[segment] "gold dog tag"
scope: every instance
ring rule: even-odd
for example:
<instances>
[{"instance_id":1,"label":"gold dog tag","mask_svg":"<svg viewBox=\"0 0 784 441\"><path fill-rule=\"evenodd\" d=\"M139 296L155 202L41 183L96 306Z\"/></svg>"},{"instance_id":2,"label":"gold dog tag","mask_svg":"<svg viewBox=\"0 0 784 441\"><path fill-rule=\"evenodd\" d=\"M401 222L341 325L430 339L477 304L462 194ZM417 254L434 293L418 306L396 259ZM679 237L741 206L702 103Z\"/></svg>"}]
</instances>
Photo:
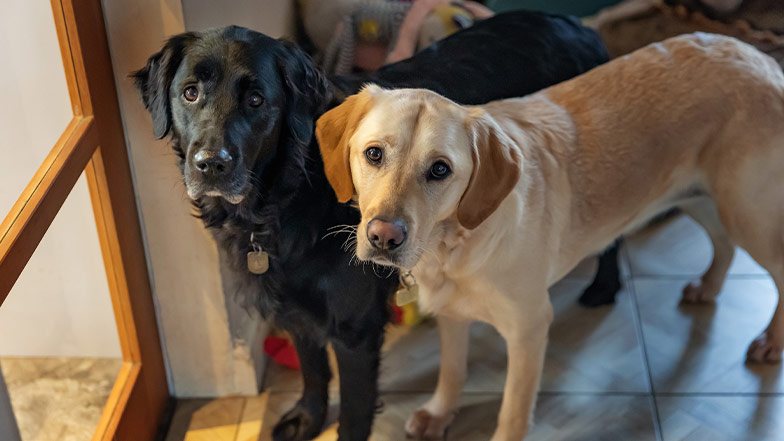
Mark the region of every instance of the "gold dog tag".
<instances>
[{"instance_id":1,"label":"gold dog tag","mask_svg":"<svg viewBox=\"0 0 784 441\"><path fill-rule=\"evenodd\" d=\"M268 253L264 251L259 249L247 253L247 266L249 271L254 274L263 274L267 272L269 268L269 257Z\"/></svg>"},{"instance_id":2,"label":"gold dog tag","mask_svg":"<svg viewBox=\"0 0 784 441\"><path fill-rule=\"evenodd\" d=\"M401 287L396 291L395 296L396 305L400 307L413 302L417 301L418 297L419 287L410 271L400 275L400 281Z\"/></svg>"},{"instance_id":3,"label":"gold dog tag","mask_svg":"<svg viewBox=\"0 0 784 441\"><path fill-rule=\"evenodd\" d=\"M267 272L269 268L269 254L262 249L261 245L257 243L255 236L255 232L251 232L250 241L251 251L247 253L247 266L249 271L254 274L263 274Z\"/></svg>"}]
</instances>

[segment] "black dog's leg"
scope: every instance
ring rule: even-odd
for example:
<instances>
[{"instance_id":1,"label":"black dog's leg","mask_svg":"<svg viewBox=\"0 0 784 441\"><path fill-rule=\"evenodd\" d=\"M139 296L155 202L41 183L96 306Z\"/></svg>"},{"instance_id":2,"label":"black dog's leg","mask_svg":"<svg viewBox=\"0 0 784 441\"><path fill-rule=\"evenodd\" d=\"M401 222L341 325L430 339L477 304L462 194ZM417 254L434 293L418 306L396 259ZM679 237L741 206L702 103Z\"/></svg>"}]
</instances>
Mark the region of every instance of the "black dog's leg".
<instances>
[{"instance_id":1,"label":"black dog's leg","mask_svg":"<svg viewBox=\"0 0 784 441\"><path fill-rule=\"evenodd\" d=\"M317 436L322 430L326 416L328 405L328 386L331 375L324 343L302 336L294 336L294 342L300 362L304 383L304 389L301 398L293 408L283 415L273 430L273 441L294 441L309 440Z\"/></svg>"},{"instance_id":2,"label":"black dog's leg","mask_svg":"<svg viewBox=\"0 0 784 441\"><path fill-rule=\"evenodd\" d=\"M367 339L356 346L347 346L344 342L336 341L333 345L338 362L340 383L340 409L338 433L340 441L365 441L369 438L378 403L378 387L377 382L380 358L380 349L382 337L378 336Z\"/></svg>"},{"instance_id":3,"label":"black dog's leg","mask_svg":"<svg viewBox=\"0 0 784 441\"><path fill-rule=\"evenodd\" d=\"M602 305L614 303L617 292L621 289L620 274L618 259L618 253L621 243L621 239L618 239L599 256L598 267L595 277L592 283L588 286L579 299L580 304L587 307L597 307Z\"/></svg>"}]
</instances>

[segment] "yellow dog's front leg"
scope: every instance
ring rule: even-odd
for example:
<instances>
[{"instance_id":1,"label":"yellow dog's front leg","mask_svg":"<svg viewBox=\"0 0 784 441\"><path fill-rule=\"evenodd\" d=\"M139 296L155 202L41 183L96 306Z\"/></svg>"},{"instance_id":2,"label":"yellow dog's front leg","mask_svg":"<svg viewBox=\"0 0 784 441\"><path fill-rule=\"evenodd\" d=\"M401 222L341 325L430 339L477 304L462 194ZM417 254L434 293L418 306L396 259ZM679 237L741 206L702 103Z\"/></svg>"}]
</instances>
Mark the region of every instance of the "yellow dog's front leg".
<instances>
[{"instance_id":1,"label":"yellow dog's front leg","mask_svg":"<svg viewBox=\"0 0 784 441\"><path fill-rule=\"evenodd\" d=\"M447 427L452 421L457 410L459 398L466 379L468 344L469 337L468 330L469 323L438 315L437 319L441 343L441 356L438 382L434 396L410 417L406 424L406 432L408 436L417 439L429 440L442 438Z\"/></svg>"},{"instance_id":2,"label":"yellow dog's front leg","mask_svg":"<svg viewBox=\"0 0 784 441\"><path fill-rule=\"evenodd\" d=\"M498 425L491 441L522 441L528 432L533 419L533 414L543 367L550 323L552 322L552 308L546 292L542 297L546 303L539 308L532 308L522 314L518 322L498 329L506 340L508 353L507 376L501 408L498 418Z\"/></svg>"}]
</instances>

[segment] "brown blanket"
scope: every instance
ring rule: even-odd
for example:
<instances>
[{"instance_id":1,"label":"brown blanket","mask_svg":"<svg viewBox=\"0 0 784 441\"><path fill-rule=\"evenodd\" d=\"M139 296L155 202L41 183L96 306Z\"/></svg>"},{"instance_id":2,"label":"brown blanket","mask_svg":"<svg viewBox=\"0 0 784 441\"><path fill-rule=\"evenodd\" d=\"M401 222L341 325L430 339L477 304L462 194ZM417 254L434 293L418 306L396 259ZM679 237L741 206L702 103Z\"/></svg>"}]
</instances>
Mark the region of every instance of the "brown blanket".
<instances>
[{"instance_id":1,"label":"brown blanket","mask_svg":"<svg viewBox=\"0 0 784 441\"><path fill-rule=\"evenodd\" d=\"M586 24L598 30L605 43L611 58L624 55L648 44L681 34L699 31L728 35L744 41L775 58L784 69L784 3L779 0L745 0L734 10L723 13L716 12L694 0L670 0L666 3L658 0L629 0L616 6L603 10L596 16L586 20Z\"/></svg>"}]
</instances>

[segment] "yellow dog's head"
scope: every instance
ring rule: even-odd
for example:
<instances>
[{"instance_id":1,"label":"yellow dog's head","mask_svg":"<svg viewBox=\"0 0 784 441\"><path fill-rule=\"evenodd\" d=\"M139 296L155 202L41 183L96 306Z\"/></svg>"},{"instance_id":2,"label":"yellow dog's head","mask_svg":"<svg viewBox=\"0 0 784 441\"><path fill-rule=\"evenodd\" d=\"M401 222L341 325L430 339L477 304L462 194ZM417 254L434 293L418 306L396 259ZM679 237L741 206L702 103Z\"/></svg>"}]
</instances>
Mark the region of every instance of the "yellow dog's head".
<instances>
[{"instance_id":1,"label":"yellow dog's head","mask_svg":"<svg viewBox=\"0 0 784 441\"><path fill-rule=\"evenodd\" d=\"M440 241L447 223L473 230L492 214L519 180L521 156L511 141L485 113L481 108L461 106L435 93L421 89L386 90L370 85L318 119L316 131L322 154L327 178L342 203L355 197L363 218L357 228L357 255L359 259L404 268L412 268L427 248Z\"/></svg>"}]
</instances>

